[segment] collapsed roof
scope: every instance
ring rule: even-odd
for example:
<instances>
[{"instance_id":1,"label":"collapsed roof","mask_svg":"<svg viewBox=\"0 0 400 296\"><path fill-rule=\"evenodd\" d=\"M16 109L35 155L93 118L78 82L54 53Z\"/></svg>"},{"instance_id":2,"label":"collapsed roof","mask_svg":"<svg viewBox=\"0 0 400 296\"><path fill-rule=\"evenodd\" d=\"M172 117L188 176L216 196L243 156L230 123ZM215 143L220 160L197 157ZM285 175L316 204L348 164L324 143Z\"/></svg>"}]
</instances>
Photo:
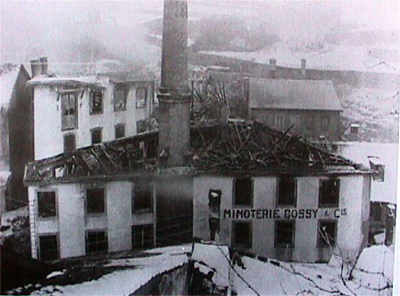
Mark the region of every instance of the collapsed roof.
<instances>
[{"instance_id":1,"label":"collapsed roof","mask_svg":"<svg viewBox=\"0 0 400 296\"><path fill-rule=\"evenodd\" d=\"M229 122L226 126L214 125L191 129L191 156L184 174L222 174L227 175L238 174L257 175L286 174L299 175L366 174L373 173L369 169L337 155L331 153L322 147L307 141L298 136L291 135L288 130L284 132L280 132L255 121L236 120ZM94 179L122 179L135 177L152 176L162 173L163 169L162 165L157 158L158 148L158 132L148 132L124 139L93 145L46 159L30 162L26 165L25 178L25 184L45 184L57 182L70 182Z\"/></svg>"}]
</instances>

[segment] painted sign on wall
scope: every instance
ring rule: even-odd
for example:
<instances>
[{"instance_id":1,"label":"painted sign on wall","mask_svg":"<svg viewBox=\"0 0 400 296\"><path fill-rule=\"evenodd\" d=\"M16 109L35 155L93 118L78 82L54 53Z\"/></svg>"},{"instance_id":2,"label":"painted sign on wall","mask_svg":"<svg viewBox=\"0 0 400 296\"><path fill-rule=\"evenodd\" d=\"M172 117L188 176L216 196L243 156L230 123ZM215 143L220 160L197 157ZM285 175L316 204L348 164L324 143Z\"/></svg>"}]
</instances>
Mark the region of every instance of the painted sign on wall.
<instances>
[{"instance_id":1,"label":"painted sign on wall","mask_svg":"<svg viewBox=\"0 0 400 296\"><path fill-rule=\"evenodd\" d=\"M325 209L321 208L313 209L242 209L239 208L235 209L223 209L223 219L249 219L253 220L268 219L305 219L328 218L339 218L347 215L347 208L339 208Z\"/></svg>"}]
</instances>

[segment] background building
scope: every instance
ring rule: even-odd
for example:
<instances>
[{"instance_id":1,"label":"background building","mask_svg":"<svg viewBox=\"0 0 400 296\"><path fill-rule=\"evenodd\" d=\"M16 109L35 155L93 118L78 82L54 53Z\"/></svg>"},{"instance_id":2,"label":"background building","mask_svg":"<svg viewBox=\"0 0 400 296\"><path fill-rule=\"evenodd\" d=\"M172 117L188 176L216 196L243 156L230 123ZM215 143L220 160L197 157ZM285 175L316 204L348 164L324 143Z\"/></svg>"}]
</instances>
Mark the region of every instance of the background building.
<instances>
[{"instance_id":1,"label":"background building","mask_svg":"<svg viewBox=\"0 0 400 296\"><path fill-rule=\"evenodd\" d=\"M33 160L33 113L31 101L31 91L27 86L27 81L31 78L22 65L14 65L8 64L1 67L1 100L0 129L1 133L0 150L1 193L1 212L6 209L11 210L26 205L27 201L27 191L23 184L23 180L25 164L28 160Z\"/></svg>"},{"instance_id":2,"label":"background building","mask_svg":"<svg viewBox=\"0 0 400 296\"><path fill-rule=\"evenodd\" d=\"M275 79L249 78L248 85L248 92L247 96L249 117L260 121L279 130L283 131L293 125L291 132L293 134L300 134L305 138L314 140L325 139L331 141L336 141L340 139L340 113L342 109L331 80L297 80Z\"/></svg>"}]
</instances>

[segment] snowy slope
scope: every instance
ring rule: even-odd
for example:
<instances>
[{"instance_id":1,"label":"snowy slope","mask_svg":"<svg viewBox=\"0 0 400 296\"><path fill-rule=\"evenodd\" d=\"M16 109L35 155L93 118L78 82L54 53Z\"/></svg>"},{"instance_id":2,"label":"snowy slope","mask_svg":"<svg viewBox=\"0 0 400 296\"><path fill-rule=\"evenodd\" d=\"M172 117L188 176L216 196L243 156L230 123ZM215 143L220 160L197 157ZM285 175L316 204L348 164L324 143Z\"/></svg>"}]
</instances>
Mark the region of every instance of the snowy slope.
<instances>
[{"instance_id":1,"label":"snowy slope","mask_svg":"<svg viewBox=\"0 0 400 296\"><path fill-rule=\"evenodd\" d=\"M385 51L381 51L377 50L376 46L367 47L346 45L335 45L325 44L320 48L309 48L308 45L301 45L294 44L288 41L281 41L271 48L255 52L215 52L209 51L204 53L252 61L265 64L269 64L269 59L274 58L277 60L277 66L300 68L300 63L301 59L307 59L307 67L313 69L353 71L368 72L395 73L400 74L400 50L392 49Z\"/></svg>"}]
</instances>

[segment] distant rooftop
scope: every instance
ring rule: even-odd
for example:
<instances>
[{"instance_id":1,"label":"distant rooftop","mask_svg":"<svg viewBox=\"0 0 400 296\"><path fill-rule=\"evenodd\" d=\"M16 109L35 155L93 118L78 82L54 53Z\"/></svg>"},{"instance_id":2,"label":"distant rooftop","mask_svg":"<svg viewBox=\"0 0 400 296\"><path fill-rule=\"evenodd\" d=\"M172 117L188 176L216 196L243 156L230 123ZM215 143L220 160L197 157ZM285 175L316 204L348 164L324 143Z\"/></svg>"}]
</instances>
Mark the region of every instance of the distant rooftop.
<instances>
[{"instance_id":1,"label":"distant rooftop","mask_svg":"<svg viewBox=\"0 0 400 296\"><path fill-rule=\"evenodd\" d=\"M325 80L295 80L275 79L249 78L249 107L257 109L286 109L309 110L343 111L331 81Z\"/></svg>"}]
</instances>

